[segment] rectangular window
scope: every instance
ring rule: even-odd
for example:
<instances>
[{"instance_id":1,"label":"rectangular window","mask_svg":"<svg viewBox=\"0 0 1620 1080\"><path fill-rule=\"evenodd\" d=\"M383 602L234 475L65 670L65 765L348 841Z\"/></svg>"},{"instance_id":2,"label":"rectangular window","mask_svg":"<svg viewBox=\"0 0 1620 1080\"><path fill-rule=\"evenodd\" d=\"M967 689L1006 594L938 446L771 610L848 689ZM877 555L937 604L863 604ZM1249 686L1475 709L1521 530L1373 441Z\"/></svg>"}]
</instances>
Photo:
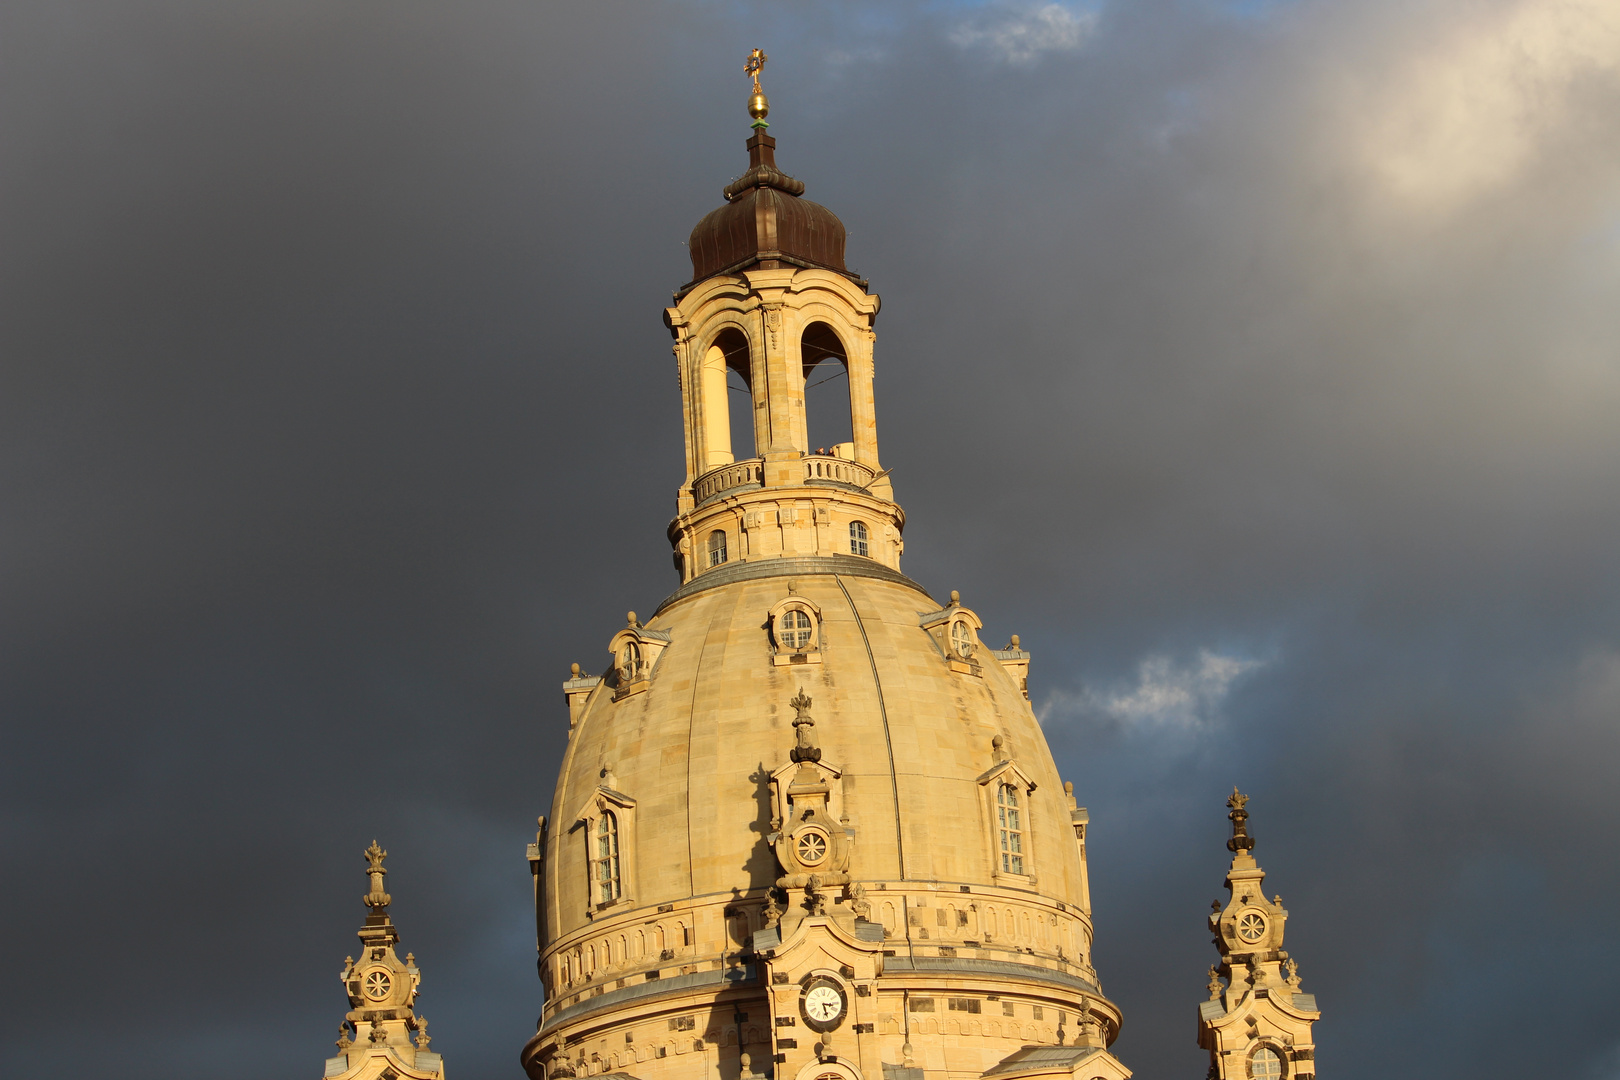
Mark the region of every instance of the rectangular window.
<instances>
[{"instance_id":1,"label":"rectangular window","mask_svg":"<svg viewBox=\"0 0 1620 1080\"><path fill-rule=\"evenodd\" d=\"M973 998L948 998L948 1007L950 1011L959 1011L977 1014L981 1012L981 1001Z\"/></svg>"},{"instance_id":2,"label":"rectangular window","mask_svg":"<svg viewBox=\"0 0 1620 1080\"><path fill-rule=\"evenodd\" d=\"M616 816L610 811L604 811L598 819L596 834L596 850L592 859L594 883L598 892L598 903L605 904L617 899L621 892L619 841Z\"/></svg>"},{"instance_id":3,"label":"rectangular window","mask_svg":"<svg viewBox=\"0 0 1620 1080\"><path fill-rule=\"evenodd\" d=\"M1023 835L1017 788L1010 784L999 784L998 788L997 805L1000 851L1003 872L1018 874L1024 874L1024 858Z\"/></svg>"}]
</instances>

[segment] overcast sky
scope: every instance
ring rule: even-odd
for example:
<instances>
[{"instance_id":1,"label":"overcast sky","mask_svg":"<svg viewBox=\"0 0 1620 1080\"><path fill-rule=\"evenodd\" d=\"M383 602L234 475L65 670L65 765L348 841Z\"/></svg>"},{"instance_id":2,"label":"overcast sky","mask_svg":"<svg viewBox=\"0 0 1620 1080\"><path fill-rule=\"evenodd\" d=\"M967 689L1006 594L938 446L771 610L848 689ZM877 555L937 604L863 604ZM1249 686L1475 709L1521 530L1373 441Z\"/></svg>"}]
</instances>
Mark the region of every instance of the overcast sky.
<instances>
[{"instance_id":1,"label":"overcast sky","mask_svg":"<svg viewBox=\"0 0 1620 1080\"><path fill-rule=\"evenodd\" d=\"M956 587L997 639L1016 632L1034 655L1030 691L1060 765L1090 810L1098 967L1126 1022L1115 1052L1144 1079L1202 1076L1193 1022L1213 953L1203 919L1225 873L1224 793L1249 790L1257 856L1290 910L1289 947L1323 1009L1318 1055L1326 1077L1620 1078L1620 6L1613 0L1106 0L1102 3L813 3L9 0L0 10L0 1040L0 1074L46 1080L112 1070L131 1080L318 1076L346 1006L337 976L364 912L361 850L375 835L389 851L394 917L426 976L419 1008L458 1078L511 1077L540 1007L525 843L548 802L567 723L559 686L572 660L598 671L626 608L650 612L675 584L664 531L682 475L678 394L661 309L690 272L684 238L746 164L743 58L762 45L779 163L849 226L848 260L884 298L877 343L879 443L909 518L905 570L939 596Z\"/></svg>"}]
</instances>

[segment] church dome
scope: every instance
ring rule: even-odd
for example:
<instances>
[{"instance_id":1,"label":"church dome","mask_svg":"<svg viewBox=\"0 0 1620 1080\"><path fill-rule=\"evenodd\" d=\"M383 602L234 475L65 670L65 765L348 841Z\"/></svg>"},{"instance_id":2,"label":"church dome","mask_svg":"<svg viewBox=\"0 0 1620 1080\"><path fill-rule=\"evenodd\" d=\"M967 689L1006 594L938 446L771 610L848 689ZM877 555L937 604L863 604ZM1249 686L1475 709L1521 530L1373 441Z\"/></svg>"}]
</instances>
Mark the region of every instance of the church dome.
<instances>
[{"instance_id":1,"label":"church dome","mask_svg":"<svg viewBox=\"0 0 1620 1080\"><path fill-rule=\"evenodd\" d=\"M606 644L612 661L600 676L575 667L564 685L569 737L549 814L530 849L545 1007L522 1059L530 1080L599 1076L651 1080L936 1080L1071 1078L1125 1080L1130 1075L1106 1052L1122 1019L1097 982L1086 861L1087 816L1061 778L1027 698L1028 652L980 640L982 620L953 593L941 602L901 572L905 518L880 459L873 392L878 297L843 267L844 227L775 167L762 113L752 107L751 167L691 235L695 279L664 312L677 362L686 465L668 532L680 585L645 622L632 613ZM826 364L848 379L848 440L812 449L805 390ZM730 397L738 388L752 401L732 431ZM1025 1060L1031 1046L1058 1057Z\"/></svg>"},{"instance_id":2,"label":"church dome","mask_svg":"<svg viewBox=\"0 0 1620 1080\"><path fill-rule=\"evenodd\" d=\"M769 268L781 265L822 268L848 274L844 262L846 229L831 210L802 197L806 185L778 170L774 160L775 140L760 129L748 141L751 168L722 191L727 204L706 215L692 231L688 244L695 282L719 273L733 273L753 265Z\"/></svg>"},{"instance_id":3,"label":"church dome","mask_svg":"<svg viewBox=\"0 0 1620 1080\"><path fill-rule=\"evenodd\" d=\"M986 1071L1024 1042L1052 1042L1076 1035L1077 1004L1085 1000L1105 1034L1119 1026L1119 1011L1101 997L1093 967L1081 811L1067 792L1024 693L1027 652L983 647L977 616L954 598L942 605L900 573L850 555L735 565L678 590L644 625L634 618L613 640L615 665L600 680L576 676L570 740L554 796L545 881L547 1005L542 1034L660 988L669 977L713 992L752 981L762 939L781 940L806 918L798 891L817 875L833 915L883 948L888 977L917 980L911 993L925 995L947 978L976 1010L988 994L1007 1033L961 1053ZM806 819L793 788L824 786ZM785 881L788 910L772 913L774 887ZM730 1024L733 1046L747 1047L750 1033Z\"/></svg>"}]
</instances>

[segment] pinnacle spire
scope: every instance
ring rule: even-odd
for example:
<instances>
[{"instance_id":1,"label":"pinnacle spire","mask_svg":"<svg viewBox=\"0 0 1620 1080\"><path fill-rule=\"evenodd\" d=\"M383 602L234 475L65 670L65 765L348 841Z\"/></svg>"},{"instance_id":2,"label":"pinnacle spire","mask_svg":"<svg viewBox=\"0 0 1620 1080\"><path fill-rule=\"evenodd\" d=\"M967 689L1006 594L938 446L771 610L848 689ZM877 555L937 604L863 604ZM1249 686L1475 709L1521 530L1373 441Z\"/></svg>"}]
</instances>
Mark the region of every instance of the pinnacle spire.
<instances>
[{"instance_id":1,"label":"pinnacle spire","mask_svg":"<svg viewBox=\"0 0 1620 1080\"><path fill-rule=\"evenodd\" d=\"M401 960L394 949L400 937L387 911L392 899L384 888L386 852L375 839L363 852L370 889L362 899L369 912L358 934L362 945L358 958L348 956L339 975L351 1009L345 1014L337 1042L338 1056L327 1060L326 1075L354 1080L375 1080L406 1075L443 1080L443 1057L429 1051L425 1020L414 1012L422 975L411 952Z\"/></svg>"}]
</instances>

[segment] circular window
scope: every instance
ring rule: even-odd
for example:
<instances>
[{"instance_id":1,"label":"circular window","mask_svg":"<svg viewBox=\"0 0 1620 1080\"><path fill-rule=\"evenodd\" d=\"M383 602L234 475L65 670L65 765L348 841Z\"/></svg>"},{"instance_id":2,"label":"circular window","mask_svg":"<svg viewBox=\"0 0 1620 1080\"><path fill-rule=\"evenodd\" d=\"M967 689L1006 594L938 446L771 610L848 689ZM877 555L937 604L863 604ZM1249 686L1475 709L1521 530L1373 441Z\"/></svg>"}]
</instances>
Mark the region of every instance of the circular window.
<instances>
[{"instance_id":1,"label":"circular window","mask_svg":"<svg viewBox=\"0 0 1620 1080\"><path fill-rule=\"evenodd\" d=\"M378 1001L386 999L390 994L392 987L392 977L385 969L374 969L365 975L363 985L365 996L371 1000Z\"/></svg>"},{"instance_id":2,"label":"circular window","mask_svg":"<svg viewBox=\"0 0 1620 1080\"><path fill-rule=\"evenodd\" d=\"M1251 944L1257 943L1266 935L1267 929L1266 919L1258 912L1250 911L1242 914L1238 919L1237 928L1238 936L1244 941Z\"/></svg>"},{"instance_id":3,"label":"circular window","mask_svg":"<svg viewBox=\"0 0 1620 1080\"><path fill-rule=\"evenodd\" d=\"M829 837L818 830L811 829L802 833L795 839L795 849L799 861L805 865L812 866L818 864L827 857L829 846Z\"/></svg>"}]
</instances>

